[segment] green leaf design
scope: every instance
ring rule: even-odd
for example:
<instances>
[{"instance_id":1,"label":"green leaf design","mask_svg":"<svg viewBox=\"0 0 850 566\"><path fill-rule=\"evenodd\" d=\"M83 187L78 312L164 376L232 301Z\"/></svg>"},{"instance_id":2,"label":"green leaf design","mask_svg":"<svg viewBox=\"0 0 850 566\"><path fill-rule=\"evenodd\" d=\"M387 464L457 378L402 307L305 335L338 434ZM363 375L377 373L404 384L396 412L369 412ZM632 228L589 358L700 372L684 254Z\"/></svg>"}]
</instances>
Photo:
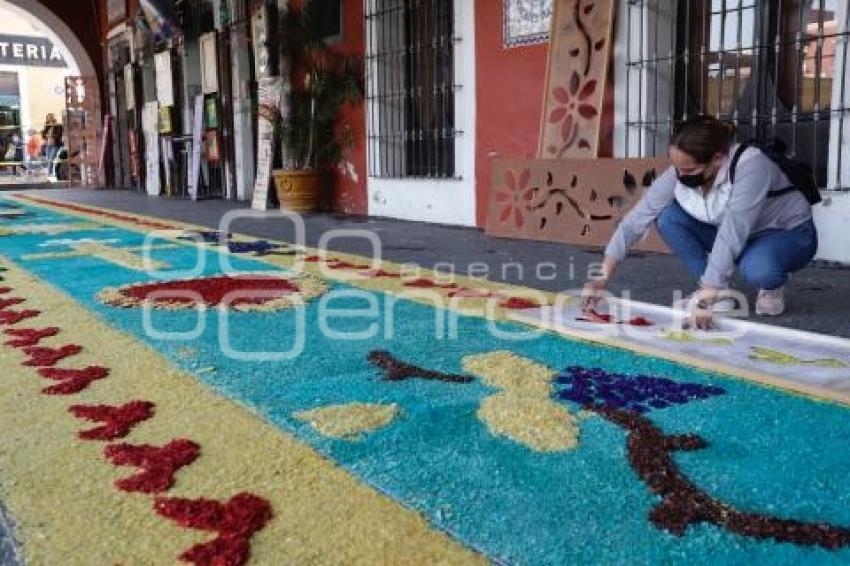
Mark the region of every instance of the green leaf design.
<instances>
[{"instance_id":1,"label":"green leaf design","mask_svg":"<svg viewBox=\"0 0 850 566\"><path fill-rule=\"evenodd\" d=\"M797 365L803 363L801 360L793 356L780 351L770 349L761 347L752 347L753 354L749 358L756 361L762 361L782 365Z\"/></svg>"},{"instance_id":2,"label":"green leaf design","mask_svg":"<svg viewBox=\"0 0 850 566\"><path fill-rule=\"evenodd\" d=\"M757 361L762 361L775 364L784 365L810 365L827 368L844 368L848 367L846 363L837 359L826 359L804 360L783 352L766 348L758 347L752 347L754 354L750 355L750 359Z\"/></svg>"},{"instance_id":3,"label":"green leaf design","mask_svg":"<svg viewBox=\"0 0 850 566\"><path fill-rule=\"evenodd\" d=\"M686 343L701 343L722 346L729 346L733 345L733 341L726 338L712 338L706 339L698 338L688 331L684 330L670 330L662 333L661 337L666 340L673 342Z\"/></svg>"},{"instance_id":4,"label":"green leaf design","mask_svg":"<svg viewBox=\"0 0 850 566\"><path fill-rule=\"evenodd\" d=\"M836 359L820 359L818 360L814 360L808 363L819 367L832 368L844 368L848 367L846 363Z\"/></svg>"}]
</instances>

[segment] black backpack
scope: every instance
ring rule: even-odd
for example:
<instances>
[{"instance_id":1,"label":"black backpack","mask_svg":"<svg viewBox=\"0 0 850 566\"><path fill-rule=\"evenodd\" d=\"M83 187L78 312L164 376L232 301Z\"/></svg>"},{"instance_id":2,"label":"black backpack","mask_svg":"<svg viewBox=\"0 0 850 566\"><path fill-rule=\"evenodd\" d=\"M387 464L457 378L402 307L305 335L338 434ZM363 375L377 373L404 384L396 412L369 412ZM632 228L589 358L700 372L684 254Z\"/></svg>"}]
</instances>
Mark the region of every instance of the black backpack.
<instances>
[{"instance_id":1,"label":"black backpack","mask_svg":"<svg viewBox=\"0 0 850 566\"><path fill-rule=\"evenodd\" d=\"M786 176L792 184L791 186L768 193L768 198L774 198L796 191L800 191L811 205L815 205L823 201L811 167L807 163L790 157L787 153L787 146L781 140L775 139L767 141L752 140L741 144L734 155L730 168L730 181L734 183L737 165L743 153L750 147L755 147L762 151L769 159L775 163Z\"/></svg>"}]
</instances>

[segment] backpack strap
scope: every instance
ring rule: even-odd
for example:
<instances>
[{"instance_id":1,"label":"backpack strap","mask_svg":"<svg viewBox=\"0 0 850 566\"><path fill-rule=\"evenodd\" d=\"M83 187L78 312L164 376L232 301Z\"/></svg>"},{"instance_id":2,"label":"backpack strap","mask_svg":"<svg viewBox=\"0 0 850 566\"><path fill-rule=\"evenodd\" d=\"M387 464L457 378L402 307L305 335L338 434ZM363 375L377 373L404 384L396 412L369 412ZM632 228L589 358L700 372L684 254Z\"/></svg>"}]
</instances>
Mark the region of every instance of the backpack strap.
<instances>
[{"instance_id":1,"label":"backpack strap","mask_svg":"<svg viewBox=\"0 0 850 566\"><path fill-rule=\"evenodd\" d=\"M736 171L738 164L744 152L751 147L751 142L745 142L740 144L734 155L730 166L729 173L730 182L734 183L735 179Z\"/></svg>"},{"instance_id":2,"label":"backpack strap","mask_svg":"<svg viewBox=\"0 0 850 566\"><path fill-rule=\"evenodd\" d=\"M756 145L752 142L745 142L740 144L733 157L729 172L730 183L734 183L735 179L736 171L739 162L744 152L751 147ZM768 192L767 198L775 198L798 191L799 190L796 186L792 185L788 187Z\"/></svg>"}]
</instances>

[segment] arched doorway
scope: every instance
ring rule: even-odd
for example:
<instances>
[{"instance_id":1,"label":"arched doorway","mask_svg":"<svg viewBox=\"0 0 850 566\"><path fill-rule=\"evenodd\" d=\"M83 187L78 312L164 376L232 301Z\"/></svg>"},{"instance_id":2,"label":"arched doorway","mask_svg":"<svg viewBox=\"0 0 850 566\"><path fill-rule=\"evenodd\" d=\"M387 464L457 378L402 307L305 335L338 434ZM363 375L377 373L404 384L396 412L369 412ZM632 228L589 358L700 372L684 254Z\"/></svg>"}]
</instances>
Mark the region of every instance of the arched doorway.
<instances>
[{"instance_id":1,"label":"arched doorway","mask_svg":"<svg viewBox=\"0 0 850 566\"><path fill-rule=\"evenodd\" d=\"M7 24L0 23L0 79L8 78L7 88L12 94L16 90L20 102L16 113L10 111L10 116L17 120L18 130L6 125L7 130L19 132L21 144L13 161L24 165L11 167L12 175L0 177L0 184L28 182L38 183L55 179L57 170L53 163L53 151L48 152L43 148L35 154L39 140L51 148L61 144L56 140L65 139L68 154L75 158L85 153L87 157L98 153L95 147L81 151L74 150L79 136L69 135L69 128L75 132L73 125L80 121L70 119L80 113L65 115L64 136L44 136L47 129L48 117L55 116L61 123L66 104L65 78L70 77L84 77L84 96L88 101L86 112L88 124L94 125L91 134L99 136L101 109L98 73L89 51L74 30L55 12L39 0L0 0L0 10ZM9 136L4 136L0 158L6 166L2 169L8 173L12 150ZM56 143L45 143L52 139Z\"/></svg>"}]
</instances>

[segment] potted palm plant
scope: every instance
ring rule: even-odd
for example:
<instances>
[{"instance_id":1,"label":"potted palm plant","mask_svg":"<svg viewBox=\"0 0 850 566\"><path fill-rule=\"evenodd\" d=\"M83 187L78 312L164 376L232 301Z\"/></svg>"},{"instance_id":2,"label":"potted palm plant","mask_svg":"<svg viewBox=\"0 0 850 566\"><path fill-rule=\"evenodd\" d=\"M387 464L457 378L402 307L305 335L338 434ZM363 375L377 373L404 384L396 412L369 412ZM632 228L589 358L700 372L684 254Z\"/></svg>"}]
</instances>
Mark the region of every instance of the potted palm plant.
<instances>
[{"instance_id":1,"label":"potted palm plant","mask_svg":"<svg viewBox=\"0 0 850 566\"><path fill-rule=\"evenodd\" d=\"M331 180L330 169L339 163L345 152L355 141L350 128L340 122L340 113L345 104L359 104L364 98L364 67L362 58L343 54L328 46L317 27L312 25L308 14L302 11L290 10L283 17L281 49L292 70L292 87L289 93L288 115L282 116L280 127L282 168L274 171L275 186L281 208L297 212L307 212L315 210L321 206Z\"/></svg>"}]
</instances>

